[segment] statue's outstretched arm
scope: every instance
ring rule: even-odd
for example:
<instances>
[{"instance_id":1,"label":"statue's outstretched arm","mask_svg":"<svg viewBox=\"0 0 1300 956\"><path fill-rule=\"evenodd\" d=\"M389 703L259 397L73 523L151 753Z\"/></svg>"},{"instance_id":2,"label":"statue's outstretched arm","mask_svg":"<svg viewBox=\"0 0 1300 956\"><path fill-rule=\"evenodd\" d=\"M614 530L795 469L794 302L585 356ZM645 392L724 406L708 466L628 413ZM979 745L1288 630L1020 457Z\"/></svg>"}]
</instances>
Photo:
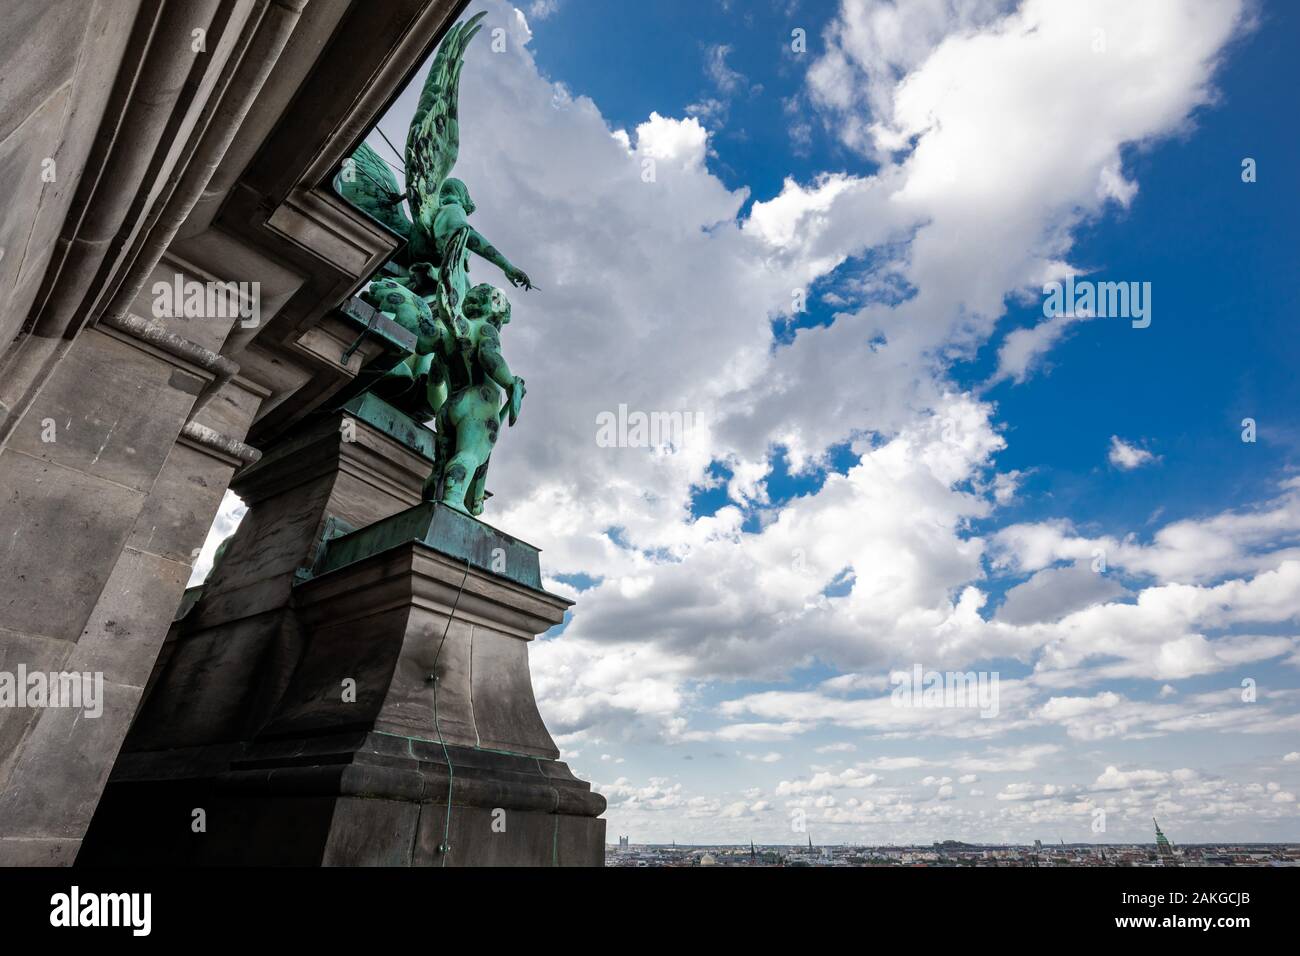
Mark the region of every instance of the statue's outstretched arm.
<instances>
[{"instance_id":1,"label":"statue's outstretched arm","mask_svg":"<svg viewBox=\"0 0 1300 956\"><path fill-rule=\"evenodd\" d=\"M517 268L490 242L470 224L463 207L457 202L449 202L440 207L433 228L441 247L448 243L452 237L463 231L467 248L500 268L513 285L531 289L533 285L527 274Z\"/></svg>"},{"instance_id":2,"label":"statue's outstretched arm","mask_svg":"<svg viewBox=\"0 0 1300 956\"><path fill-rule=\"evenodd\" d=\"M469 230L467 241L468 248L499 267L514 286L532 289L533 285L527 274L517 268L502 254L481 234L471 226L466 226Z\"/></svg>"}]
</instances>

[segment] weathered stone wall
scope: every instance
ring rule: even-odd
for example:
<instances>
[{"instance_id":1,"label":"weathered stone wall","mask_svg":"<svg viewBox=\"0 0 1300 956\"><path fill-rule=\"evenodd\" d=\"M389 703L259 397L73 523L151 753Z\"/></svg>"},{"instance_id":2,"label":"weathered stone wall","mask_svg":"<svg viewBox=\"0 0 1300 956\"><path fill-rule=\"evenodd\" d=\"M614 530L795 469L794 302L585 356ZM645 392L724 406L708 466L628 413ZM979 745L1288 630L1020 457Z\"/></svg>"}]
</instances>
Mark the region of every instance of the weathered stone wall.
<instances>
[{"instance_id":1,"label":"weathered stone wall","mask_svg":"<svg viewBox=\"0 0 1300 956\"><path fill-rule=\"evenodd\" d=\"M0 39L0 180L4 197L0 209L0 357L4 354L29 314L55 249L55 241L67 218L125 52L128 35L141 0L14 0L5 4Z\"/></svg>"},{"instance_id":2,"label":"weathered stone wall","mask_svg":"<svg viewBox=\"0 0 1300 956\"><path fill-rule=\"evenodd\" d=\"M112 329L94 328L77 337L12 432L0 456L0 539L10 545L0 559L0 631L4 636L6 670L21 661L31 670L103 674L103 714L93 719L68 708L0 710L0 860L66 862L89 821L118 745L126 732L203 538L238 463L178 437L196 399L213 374ZM241 434L251 423L257 396L232 382L198 417Z\"/></svg>"},{"instance_id":3,"label":"weathered stone wall","mask_svg":"<svg viewBox=\"0 0 1300 956\"><path fill-rule=\"evenodd\" d=\"M464 3L452 0L125 0L18 0L6 6L0 53L0 406L0 672L78 670L102 674L106 708L94 719L74 709L0 707L0 864L71 863L142 695L200 545L232 475L260 454L246 442L269 443L344 386L378 346L364 345L346 366L338 360L352 332L332 311L395 248L392 237L319 187ZM150 308L149 283L178 275L189 280L261 283L261 319L248 327L229 318L170 319ZM40 179L46 158L55 159L55 179Z\"/></svg>"}]
</instances>

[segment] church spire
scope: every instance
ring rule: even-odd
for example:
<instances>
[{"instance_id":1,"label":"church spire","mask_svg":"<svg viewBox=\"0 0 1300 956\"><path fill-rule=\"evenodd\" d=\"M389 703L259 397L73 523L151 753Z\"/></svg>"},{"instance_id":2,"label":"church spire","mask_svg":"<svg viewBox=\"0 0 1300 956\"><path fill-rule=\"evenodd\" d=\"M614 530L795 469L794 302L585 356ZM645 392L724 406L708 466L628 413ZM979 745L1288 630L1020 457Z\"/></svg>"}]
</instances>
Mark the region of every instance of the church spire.
<instances>
[{"instance_id":1,"label":"church spire","mask_svg":"<svg viewBox=\"0 0 1300 956\"><path fill-rule=\"evenodd\" d=\"M1153 818L1156 834L1156 848L1158 857L1163 865L1178 866L1177 856L1171 843L1159 827L1158 822Z\"/></svg>"}]
</instances>

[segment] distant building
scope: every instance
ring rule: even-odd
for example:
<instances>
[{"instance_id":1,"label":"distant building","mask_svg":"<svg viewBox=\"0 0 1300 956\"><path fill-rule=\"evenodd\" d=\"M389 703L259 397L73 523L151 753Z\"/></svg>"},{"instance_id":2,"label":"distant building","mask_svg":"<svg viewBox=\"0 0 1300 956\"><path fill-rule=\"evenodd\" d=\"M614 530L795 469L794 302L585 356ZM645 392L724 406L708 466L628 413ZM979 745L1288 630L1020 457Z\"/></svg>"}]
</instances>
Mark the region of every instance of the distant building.
<instances>
[{"instance_id":1,"label":"distant building","mask_svg":"<svg viewBox=\"0 0 1300 956\"><path fill-rule=\"evenodd\" d=\"M1158 822L1153 818L1156 835L1156 847L1157 855L1163 866L1181 866L1181 861L1172 844L1158 826Z\"/></svg>"}]
</instances>

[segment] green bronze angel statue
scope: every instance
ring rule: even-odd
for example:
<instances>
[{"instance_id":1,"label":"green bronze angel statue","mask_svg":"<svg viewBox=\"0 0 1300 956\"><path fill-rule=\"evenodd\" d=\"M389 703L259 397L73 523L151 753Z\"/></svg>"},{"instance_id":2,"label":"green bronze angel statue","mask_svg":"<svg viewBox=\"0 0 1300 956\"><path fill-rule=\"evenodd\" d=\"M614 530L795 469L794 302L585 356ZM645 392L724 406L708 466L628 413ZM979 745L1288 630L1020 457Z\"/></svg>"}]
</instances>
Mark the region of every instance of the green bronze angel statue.
<instances>
[{"instance_id":1,"label":"green bronze angel statue","mask_svg":"<svg viewBox=\"0 0 1300 956\"><path fill-rule=\"evenodd\" d=\"M482 512L487 465L502 422L516 423L525 389L523 380L512 374L500 351L500 328L510 320L510 304L502 292L485 283L471 288L469 276L471 252L498 266L512 285L532 290L532 282L468 222L476 207L463 181L450 176L459 148L458 91L465 50L479 30L483 12L451 28L439 48L425 82L405 143L406 189L400 189L390 168L369 145L359 146L336 184L341 194L408 241L390 263L392 274L376 277L360 297L416 335L416 351L376 383L371 390L388 398L403 396L402 406L436 422L437 462L424 490L424 497L476 515ZM401 205L407 203L413 216L408 219Z\"/></svg>"}]
</instances>

